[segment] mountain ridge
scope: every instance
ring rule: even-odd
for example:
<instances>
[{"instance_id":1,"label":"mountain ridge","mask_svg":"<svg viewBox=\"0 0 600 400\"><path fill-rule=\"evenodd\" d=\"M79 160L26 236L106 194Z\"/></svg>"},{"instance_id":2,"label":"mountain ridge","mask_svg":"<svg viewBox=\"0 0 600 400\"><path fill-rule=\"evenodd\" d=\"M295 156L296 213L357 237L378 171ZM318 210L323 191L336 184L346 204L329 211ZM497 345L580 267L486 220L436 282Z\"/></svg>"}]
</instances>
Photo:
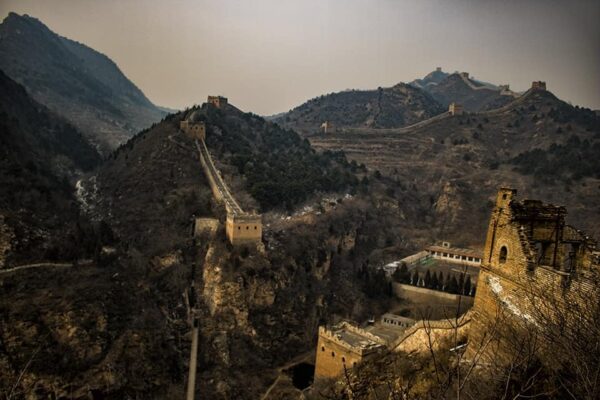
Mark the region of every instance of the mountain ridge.
<instances>
[{"instance_id":1,"label":"mountain ridge","mask_svg":"<svg viewBox=\"0 0 600 400\"><path fill-rule=\"evenodd\" d=\"M54 112L65 117L79 129L93 143L105 154L140 130L161 119L166 114L148 100L141 90L124 75L115 62L105 55L85 45L54 33L38 19L25 15L10 13L0 25L0 68L11 78L25 87L34 99L50 108Z\"/></svg>"},{"instance_id":2,"label":"mountain ridge","mask_svg":"<svg viewBox=\"0 0 600 400\"><path fill-rule=\"evenodd\" d=\"M380 87L373 90L350 90L323 95L309 100L286 113L277 116L272 119L283 126L295 129L305 136L318 132L320 125L326 121L333 124L338 128L359 127L370 127L391 128L409 125L442 113L444 109L424 90L403 83L399 83L391 87L385 88Z\"/></svg>"}]
</instances>

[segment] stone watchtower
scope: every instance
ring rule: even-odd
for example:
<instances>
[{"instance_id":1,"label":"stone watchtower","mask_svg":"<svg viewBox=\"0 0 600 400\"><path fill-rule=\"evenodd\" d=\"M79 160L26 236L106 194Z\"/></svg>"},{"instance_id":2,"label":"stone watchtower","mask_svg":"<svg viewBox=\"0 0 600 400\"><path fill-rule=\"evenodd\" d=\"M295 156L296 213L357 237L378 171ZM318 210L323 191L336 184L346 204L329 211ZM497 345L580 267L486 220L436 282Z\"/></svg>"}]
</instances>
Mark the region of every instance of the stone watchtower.
<instances>
[{"instance_id":1,"label":"stone watchtower","mask_svg":"<svg viewBox=\"0 0 600 400\"><path fill-rule=\"evenodd\" d=\"M193 139L205 140L206 136L206 127L204 121L196 122L191 122L187 120L180 121L180 129L189 136Z\"/></svg>"},{"instance_id":2,"label":"stone watchtower","mask_svg":"<svg viewBox=\"0 0 600 400\"><path fill-rule=\"evenodd\" d=\"M217 108L221 109L225 107L228 103L228 99L224 97L220 96L208 96L207 103L212 105Z\"/></svg>"},{"instance_id":3,"label":"stone watchtower","mask_svg":"<svg viewBox=\"0 0 600 400\"><path fill-rule=\"evenodd\" d=\"M536 316L540 311L532 308L539 296L555 294L560 297L573 288L582 287L577 282L583 271L597 268L596 243L580 231L565 223L566 210L564 207L545 204L538 200L527 200L517 201L515 188L499 188L489 225L473 311L473 321L476 326L471 328L474 343L478 342L484 332L500 318L505 322L510 321L511 326L522 326L528 329L533 326L537 326ZM556 310L547 310L547 315L551 315Z\"/></svg>"},{"instance_id":4,"label":"stone watchtower","mask_svg":"<svg viewBox=\"0 0 600 400\"><path fill-rule=\"evenodd\" d=\"M451 103L450 103L448 111L450 114L451 115L462 115L463 113L463 106L454 102L453 102Z\"/></svg>"},{"instance_id":5,"label":"stone watchtower","mask_svg":"<svg viewBox=\"0 0 600 400\"><path fill-rule=\"evenodd\" d=\"M546 82L542 81L533 81L532 84L531 89L534 90L547 90L546 87Z\"/></svg>"}]
</instances>

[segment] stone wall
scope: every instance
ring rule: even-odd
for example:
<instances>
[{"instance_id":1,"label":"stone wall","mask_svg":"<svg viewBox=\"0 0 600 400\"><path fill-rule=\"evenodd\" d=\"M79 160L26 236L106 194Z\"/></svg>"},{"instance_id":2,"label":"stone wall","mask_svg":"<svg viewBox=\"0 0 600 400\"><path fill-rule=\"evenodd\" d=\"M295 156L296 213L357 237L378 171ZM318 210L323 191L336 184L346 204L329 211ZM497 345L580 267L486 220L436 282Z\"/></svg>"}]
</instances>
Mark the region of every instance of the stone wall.
<instances>
[{"instance_id":1,"label":"stone wall","mask_svg":"<svg viewBox=\"0 0 600 400\"><path fill-rule=\"evenodd\" d=\"M453 345L455 341L459 342L463 342L467 336L470 326L470 318L465 316L456 321L419 321L412 327L406 330L402 336L392 347L392 351L415 352L424 352L429 351L431 342L431 346L434 350L438 350L442 345L447 344Z\"/></svg>"},{"instance_id":2,"label":"stone wall","mask_svg":"<svg viewBox=\"0 0 600 400\"><path fill-rule=\"evenodd\" d=\"M460 298L462 303L472 305L474 301L473 297L454 294L439 291L421 287L394 282L392 285L394 294L399 297L410 300L414 302L419 303L430 300L432 297L448 301L458 301Z\"/></svg>"}]
</instances>

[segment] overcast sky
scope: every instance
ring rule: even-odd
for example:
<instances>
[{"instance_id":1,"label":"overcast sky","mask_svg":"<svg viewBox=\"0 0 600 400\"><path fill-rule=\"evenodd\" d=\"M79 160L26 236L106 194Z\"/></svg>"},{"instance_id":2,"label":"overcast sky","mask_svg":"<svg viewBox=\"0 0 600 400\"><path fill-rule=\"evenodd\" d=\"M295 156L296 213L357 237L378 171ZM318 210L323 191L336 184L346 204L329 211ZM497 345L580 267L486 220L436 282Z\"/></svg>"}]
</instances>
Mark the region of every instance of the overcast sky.
<instances>
[{"instance_id":1,"label":"overcast sky","mask_svg":"<svg viewBox=\"0 0 600 400\"><path fill-rule=\"evenodd\" d=\"M439 65L446 71L468 71L476 78L498 84L509 83L513 90L526 90L532 80L545 80L550 90L563 100L600 110L600 1L452 0L377 1L371 0L268 0L262 1L142 0L1 0L0 17L4 17L11 11L36 17L57 33L85 44L109 56L134 83L156 104L177 109L203 102L208 94L223 94L241 109L264 115L283 112L317 95L352 88L375 88L421 77Z\"/></svg>"}]
</instances>

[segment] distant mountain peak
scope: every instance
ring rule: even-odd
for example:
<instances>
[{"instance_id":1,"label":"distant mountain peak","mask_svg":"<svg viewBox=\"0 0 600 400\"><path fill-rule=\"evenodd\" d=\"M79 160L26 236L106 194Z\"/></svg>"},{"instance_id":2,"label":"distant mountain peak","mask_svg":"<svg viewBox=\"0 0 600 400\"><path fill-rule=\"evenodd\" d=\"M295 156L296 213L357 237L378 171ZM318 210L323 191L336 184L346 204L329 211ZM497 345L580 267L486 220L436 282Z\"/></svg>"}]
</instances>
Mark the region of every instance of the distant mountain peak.
<instances>
[{"instance_id":1,"label":"distant mountain peak","mask_svg":"<svg viewBox=\"0 0 600 400\"><path fill-rule=\"evenodd\" d=\"M106 153L139 131L160 120L166 114L149 101L140 89L133 84L110 58L82 44L59 35L53 32L39 20L31 16L10 13L0 25L0 68L11 78L25 87L30 95L36 100L70 121L91 141Z\"/></svg>"}]
</instances>

